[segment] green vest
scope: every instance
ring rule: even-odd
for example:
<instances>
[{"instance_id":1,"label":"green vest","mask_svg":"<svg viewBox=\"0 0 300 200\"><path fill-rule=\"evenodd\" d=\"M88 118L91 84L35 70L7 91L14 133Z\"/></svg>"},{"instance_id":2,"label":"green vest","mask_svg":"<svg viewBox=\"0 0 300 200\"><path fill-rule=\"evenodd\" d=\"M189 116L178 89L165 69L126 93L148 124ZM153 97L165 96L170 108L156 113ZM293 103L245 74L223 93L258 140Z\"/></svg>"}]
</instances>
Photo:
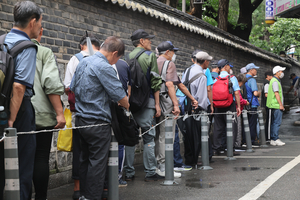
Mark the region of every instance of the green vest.
<instances>
[{"instance_id":1,"label":"green vest","mask_svg":"<svg viewBox=\"0 0 300 200\"><path fill-rule=\"evenodd\" d=\"M277 100L275 96L275 94L272 87L273 82L277 81L276 82L278 83L279 91L278 90L280 97L282 103L282 88L280 83L277 79L273 77L270 82L268 92L267 102L266 106L269 108L276 109L280 109L280 105Z\"/></svg>"}]
</instances>

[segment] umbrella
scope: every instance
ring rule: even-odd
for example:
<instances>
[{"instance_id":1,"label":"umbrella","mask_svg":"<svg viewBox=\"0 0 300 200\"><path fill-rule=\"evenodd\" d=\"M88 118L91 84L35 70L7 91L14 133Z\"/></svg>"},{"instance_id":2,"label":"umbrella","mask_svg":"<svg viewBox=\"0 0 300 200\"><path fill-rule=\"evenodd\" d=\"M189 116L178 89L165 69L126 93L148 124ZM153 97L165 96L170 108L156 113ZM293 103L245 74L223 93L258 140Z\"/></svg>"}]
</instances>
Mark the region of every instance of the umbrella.
<instances>
[{"instance_id":1,"label":"umbrella","mask_svg":"<svg viewBox=\"0 0 300 200\"><path fill-rule=\"evenodd\" d=\"M90 56L94 55L94 51L92 45L90 37L89 38L88 33L86 30L86 38L87 46L89 53Z\"/></svg>"}]
</instances>

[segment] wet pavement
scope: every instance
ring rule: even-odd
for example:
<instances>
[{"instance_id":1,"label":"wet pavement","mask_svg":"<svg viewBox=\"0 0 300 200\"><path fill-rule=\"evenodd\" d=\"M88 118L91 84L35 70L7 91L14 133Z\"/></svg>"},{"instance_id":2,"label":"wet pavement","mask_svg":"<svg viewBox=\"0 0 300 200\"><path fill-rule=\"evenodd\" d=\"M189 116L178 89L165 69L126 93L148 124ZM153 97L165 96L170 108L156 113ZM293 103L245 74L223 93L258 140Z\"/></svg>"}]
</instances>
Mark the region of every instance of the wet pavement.
<instances>
[{"instance_id":1,"label":"wet pavement","mask_svg":"<svg viewBox=\"0 0 300 200\"><path fill-rule=\"evenodd\" d=\"M279 170L280 172L286 168L285 165L300 155L300 135L299 126L293 126L294 121L300 120L300 113L296 113L297 110L293 109L289 114L285 114L280 132L280 137L282 141L286 142L286 145L281 147L255 148L253 153L241 152L239 156L236 156L237 161L225 161L226 154L213 157L214 162L210 165L214 170L203 171L196 169L182 173L182 177L174 180L179 184L172 186L163 186L159 184L163 181L149 182L144 182L144 170L142 165L136 165L136 175L134 181L128 182L128 187L119 188L119 192L120 200L130 200L175 199L185 199L192 200L196 199L211 200L232 200L241 198L258 185L264 181L276 178L273 173ZM285 200L300 199L300 192L299 188L300 182L300 165L296 164L292 169L284 173L278 180L274 180L274 184L269 187L265 187L261 196L255 199ZM73 185L72 184L48 191L48 200L52 200L56 199L63 200L71 200Z\"/></svg>"}]
</instances>

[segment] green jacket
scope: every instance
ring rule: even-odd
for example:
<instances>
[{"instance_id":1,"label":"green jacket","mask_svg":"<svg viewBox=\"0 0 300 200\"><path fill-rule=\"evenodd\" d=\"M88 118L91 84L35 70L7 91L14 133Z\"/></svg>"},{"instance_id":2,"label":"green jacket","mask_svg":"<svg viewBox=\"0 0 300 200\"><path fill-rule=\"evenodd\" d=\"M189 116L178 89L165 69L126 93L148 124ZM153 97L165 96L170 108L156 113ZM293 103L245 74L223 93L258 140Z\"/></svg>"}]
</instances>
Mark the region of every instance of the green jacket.
<instances>
[{"instance_id":1,"label":"green jacket","mask_svg":"<svg viewBox=\"0 0 300 200\"><path fill-rule=\"evenodd\" d=\"M35 110L36 124L36 128L38 129L46 127L53 127L57 124L56 117L56 113L47 95L51 94L62 95L64 92L64 86L60 80L58 67L53 53L49 48L41 46L36 40L32 40L38 47L38 52L36 56L36 69L34 83L34 89L35 95L31 99L33 105Z\"/></svg>"},{"instance_id":2,"label":"green jacket","mask_svg":"<svg viewBox=\"0 0 300 200\"><path fill-rule=\"evenodd\" d=\"M281 101L283 104L282 93L282 88L281 84L277 79L273 77L270 82L268 91L267 102L266 106L269 108L274 109L280 109L280 105L276 98L275 94L273 90L272 84L276 81L278 84L279 90L278 92L280 96Z\"/></svg>"}]
</instances>

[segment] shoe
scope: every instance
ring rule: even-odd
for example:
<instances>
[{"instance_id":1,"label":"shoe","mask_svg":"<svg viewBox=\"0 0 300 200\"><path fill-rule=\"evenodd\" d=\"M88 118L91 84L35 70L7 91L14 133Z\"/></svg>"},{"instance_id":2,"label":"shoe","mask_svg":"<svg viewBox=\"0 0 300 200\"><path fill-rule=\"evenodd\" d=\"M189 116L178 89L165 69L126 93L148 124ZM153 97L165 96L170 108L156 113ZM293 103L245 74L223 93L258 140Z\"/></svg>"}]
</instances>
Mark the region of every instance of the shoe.
<instances>
[{"instance_id":1,"label":"shoe","mask_svg":"<svg viewBox=\"0 0 300 200\"><path fill-rule=\"evenodd\" d=\"M271 140L270 145L275 146L277 145L274 140Z\"/></svg>"},{"instance_id":2,"label":"shoe","mask_svg":"<svg viewBox=\"0 0 300 200\"><path fill-rule=\"evenodd\" d=\"M149 177L145 177L144 181L145 179L145 182L156 181L165 179L165 177L161 176L156 173L157 174L153 174L155 175Z\"/></svg>"},{"instance_id":3,"label":"shoe","mask_svg":"<svg viewBox=\"0 0 300 200\"><path fill-rule=\"evenodd\" d=\"M126 187L127 186L127 182L125 181L121 178L120 180L119 178L119 187Z\"/></svg>"},{"instance_id":4,"label":"shoe","mask_svg":"<svg viewBox=\"0 0 300 200\"><path fill-rule=\"evenodd\" d=\"M156 172L159 176L165 177L165 171L161 171L160 169L157 169ZM174 170L174 178L180 178L181 177L181 173L175 172Z\"/></svg>"},{"instance_id":5,"label":"shoe","mask_svg":"<svg viewBox=\"0 0 300 200\"><path fill-rule=\"evenodd\" d=\"M90 200L88 199L83 196L82 196L78 199L81 200Z\"/></svg>"},{"instance_id":6,"label":"shoe","mask_svg":"<svg viewBox=\"0 0 300 200\"><path fill-rule=\"evenodd\" d=\"M125 176L125 181L133 181L135 177L133 176Z\"/></svg>"},{"instance_id":7,"label":"shoe","mask_svg":"<svg viewBox=\"0 0 300 200\"><path fill-rule=\"evenodd\" d=\"M78 191L74 191L73 196L72 195L73 200L78 200L80 197L80 190L76 190Z\"/></svg>"},{"instance_id":8,"label":"shoe","mask_svg":"<svg viewBox=\"0 0 300 200\"><path fill-rule=\"evenodd\" d=\"M253 148L258 148L260 146L253 144L252 145Z\"/></svg>"},{"instance_id":9,"label":"shoe","mask_svg":"<svg viewBox=\"0 0 300 200\"><path fill-rule=\"evenodd\" d=\"M275 142L277 146L282 146L286 144L279 139L275 140L277 141L273 141Z\"/></svg>"},{"instance_id":10,"label":"shoe","mask_svg":"<svg viewBox=\"0 0 300 200\"><path fill-rule=\"evenodd\" d=\"M174 167L174 171L188 171L192 170L192 166L184 165L180 166L182 167Z\"/></svg>"}]
</instances>

